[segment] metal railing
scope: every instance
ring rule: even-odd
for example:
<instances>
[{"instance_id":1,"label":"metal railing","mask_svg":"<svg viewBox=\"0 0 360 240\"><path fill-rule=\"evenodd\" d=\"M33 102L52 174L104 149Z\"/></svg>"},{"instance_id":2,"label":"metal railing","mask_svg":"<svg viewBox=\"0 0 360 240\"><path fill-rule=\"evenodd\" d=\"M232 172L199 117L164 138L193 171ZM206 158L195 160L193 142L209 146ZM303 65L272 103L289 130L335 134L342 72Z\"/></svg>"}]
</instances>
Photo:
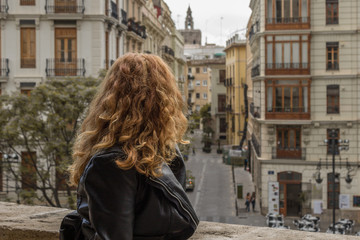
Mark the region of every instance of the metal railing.
<instances>
[{"instance_id":1,"label":"metal railing","mask_svg":"<svg viewBox=\"0 0 360 240\"><path fill-rule=\"evenodd\" d=\"M292 24L309 23L310 21L310 17L291 17L293 18L287 17L289 18L267 18L266 21L267 24Z\"/></svg>"},{"instance_id":2,"label":"metal railing","mask_svg":"<svg viewBox=\"0 0 360 240\"><path fill-rule=\"evenodd\" d=\"M272 159L295 159L306 160L306 148L299 148L301 147L293 148L284 148L272 147ZM277 151L281 151L281 155L279 152Z\"/></svg>"},{"instance_id":3,"label":"metal railing","mask_svg":"<svg viewBox=\"0 0 360 240\"><path fill-rule=\"evenodd\" d=\"M84 0L69 1L51 0L46 0L45 6L45 10L47 14L50 13L84 13L85 9Z\"/></svg>"},{"instance_id":4,"label":"metal railing","mask_svg":"<svg viewBox=\"0 0 360 240\"><path fill-rule=\"evenodd\" d=\"M233 111L232 106L233 105L229 104L225 107L225 110L228 112L232 112Z\"/></svg>"},{"instance_id":5,"label":"metal railing","mask_svg":"<svg viewBox=\"0 0 360 240\"><path fill-rule=\"evenodd\" d=\"M251 137L251 141L254 149L258 157L261 157L261 147L256 138L254 134L252 134Z\"/></svg>"},{"instance_id":6,"label":"metal railing","mask_svg":"<svg viewBox=\"0 0 360 240\"><path fill-rule=\"evenodd\" d=\"M225 79L224 84L224 86L232 86L233 84L231 76L230 78Z\"/></svg>"},{"instance_id":7,"label":"metal railing","mask_svg":"<svg viewBox=\"0 0 360 240\"><path fill-rule=\"evenodd\" d=\"M9 65L9 59L5 58L0 58L0 77L6 76L7 77L8 77L10 72Z\"/></svg>"},{"instance_id":8,"label":"metal railing","mask_svg":"<svg viewBox=\"0 0 360 240\"><path fill-rule=\"evenodd\" d=\"M338 62L329 62L327 65L327 70L339 70L339 66Z\"/></svg>"},{"instance_id":9,"label":"metal railing","mask_svg":"<svg viewBox=\"0 0 360 240\"><path fill-rule=\"evenodd\" d=\"M127 16L127 12L125 10L121 9L121 23L125 25L127 25L128 21Z\"/></svg>"},{"instance_id":10,"label":"metal railing","mask_svg":"<svg viewBox=\"0 0 360 240\"><path fill-rule=\"evenodd\" d=\"M258 106L254 106L254 103L253 102L249 104L251 105L249 106L251 115L254 117L252 118L259 118L261 117L260 112L260 107Z\"/></svg>"},{"instance_id":11,"label":"metal railing","mask_svg":"<svg viewBox=\"0 0 360 240\"><path fill-rule=\"evenodd\" d=\"M326 18L326 24L338 24L338 17L329 17L331 18Z\"/></svg>"},{"instance_id":12,"label":"metal railing","mask_svg":"<svg viewBox=\"0 0 360 240\"><path fill-rule=\"evenodd\" d=\"M251 77L255 77L260 75L260 65L257 65L251 69Z\"/></svg>"},{"instance_id":13,"label":"metal railing","mask_svg":"<svg viewBox=\"0 0 360 240\"><path fill-rule=\"evenodd\" d=\"M8 0L0 0L0 13L8 13L9 6L8 5Z\"/></svg>"},{"instance_id":14,"label":"metal railing","mask_svg":"<svg viewBox=\"0 0 360 240\"><path fill-rule=\"evenodd\" d=\"M174 57L174 53L173 49L165 45L163 47L162 45L162 49L161 47L163 53L171 55L173 57Z\"/></svg>"},{"instance_id":15,"label":"metal railing","mask_svg":"<svg viewBox=\"0 0 360 240\"><path fill-rule=\"evenodd\" d=\"M147 35L146 34L146 27L144 25L140 25L140 22L136 22L135 23L134 18L129 18L127 23L128 29L128 31L132 31L142 38L146 39Z\"/></svg>"},{"instance_id":16,"label":"metal railing","mask_svg":"<svg viewBox=\"0 0 360 240\"><path fill-rule=\"evenodd\" d=\"M85 76L86 69L85 68L85 59L81 58L78 58L74 59L67 60L67 61L63 59L46 59L46 67L45 71L47 77L58 76Z\"/></svg>"},{"instance_id":17,"label":"metal railing","mask_svg":"<svg viewBox=\"0 0 360 240\"><path fill-rule=\"evenodd\" d=\"M118 13L118 8L116 3L112 1L110 1L111 4L110 9L106 10L110 13L110 16L116 19L118 19L119 18Z\"/></svg>"},{"instance_id":18,"label":"metal railing","mask_svg":"<svg viewBox=\"0 0 360 240\"><path fill-rule=\"evenodd\" d=\"M249 33L249 38L250 42L251 40L254 35L255 34L260 31L260 28L259 21L255 21L257 22L251 26Z\"/></svg>"},{"instance_id":19,"label":"metal railing","mask_svg":"<svg viewBox=\"0 0 360 240\"><path fill-rule=\"evenodd\" d=\"M267 68L268 69L307 69L308 67L308 63L268 63L266 64Z\"/></svg>"}]
</instances>

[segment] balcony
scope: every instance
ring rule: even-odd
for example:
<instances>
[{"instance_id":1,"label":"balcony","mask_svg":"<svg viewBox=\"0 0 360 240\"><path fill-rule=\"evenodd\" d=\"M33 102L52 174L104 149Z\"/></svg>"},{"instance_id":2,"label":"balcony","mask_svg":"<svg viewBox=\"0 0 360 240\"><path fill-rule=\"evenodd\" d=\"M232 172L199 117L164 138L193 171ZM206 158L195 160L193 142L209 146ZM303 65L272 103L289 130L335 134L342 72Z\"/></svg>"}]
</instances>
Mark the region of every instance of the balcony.
<instances>
[{"instance_id":1,"label":"balcony","mask_svg":"<svg viewBox=\"0 0 360 240\"><path fill-rule=\"evenodd\" d=\"M309 109L305 109L304 107L292 107L288 106L290 107L283 107L285 108L279 107L274 107L271 109L267 109L266 115L266 119L279 119L277 120L285 119L302 120L306 120L310 119L310 114Z\"/></svg>"},{"instance_id":2,"label":"balcony","mask_svg":"<svg viewBox=\"0 0 360 240\"><path fill-rule=\"evenodd\" d=\"M188 84L188 91L194 91L194 85L192 84Z\"/></svg>"},{"instance_id":3,"label":"balcony","mask_svg":"<svg viewBox=\"0 0 360 240\"><path fill-rule=\"evenodd\" d=\"M254 106L254 103L252 102L249 107L250 109L250 113L253 117L254 118L259 118L261 117L260 112L260 107L258 106Z\"/></svg>"},{"instance_id":4,"label":"balcony","mask_svg":"<svg viewBox=\"0 0 360 240\"><path fill-rule=\"evenodd\" d=\"M161 48L162 56L166 58L168 58L168 60L173 60L175 55L173 49L165 45L164 44Z\"/></svg>"},{"instance_id":5,"label":"balcony","mask_svg":"<svg viewBox=\"0 0 360 240\"><path fill-rule=\"evenodd\" d=\"M116 19L119 19L118 12L118 8L116 3L112 1L110 1L111 5L111 9L109 9L110 13L111 11L110 16Z\"/></svg>"},{"instance_id":6,"label":"balcony","mask_svg":"<svg viewBox=\"0 0 360 240\"><path fill-rule=\"evenodd\" d=\"M303 75L310 74L310 70L309 65L308 63L267 63L266 66L265 74L268 75Z\"/></svg>"},{"instance_id":7,"label":"balcony","mask_svg":"<svg viewBox=\"0 0 360 240\"><path fill-rule=\"evenodd\" d=\"M5 15L7 15L9 8L8 4L8 0L0 0L0 19L3 18L5 18Z\"/></svg>"},{"instance_id":8,"label":"balcony","mask_svg":"<svg viewBox=\"0 0 360 240\"><path fill-rule=\"evenodd\" d=\"M306 148L286 148L272 147L272 159L291 159L306 160Z\"/></svg>"},{"instance_id":9,"label":"balcony","mask_svg":"<svg viewBox=\"0 0 360 240\"><path fill-rule=\"evenodd\" d=\"M261 146L256 138L254 134L252 134L251 137L251 142L254 149L258 157L261 157Z\"/></svg>"},{"instance_id":10,"label":"balcony","mask_svg":"<svg viewBox=\"0 0 360 240\"><path fill-rule=\"evenodd\" d=\"M10 72L9 65L9 59L5 58L0 58L0 77L8 77Z\"/></svg>"},{"instance_id":11,"label":"balcony","mask_svg":"<svg viewBox=\"0 0 360 240\"><path fill-rule=\"evenodd\" d=\"M46 0L45 9L46 13L49 14L83 14L85 10L84 0L66 0L68 1L60 0Z\"/></svg>"},{"instance_id":12,"label":"balcony","mask_svg":"<svg viewBox=\"0 0 360 240\"><path fill-rule=\"evenodd\" d=\"M225 79L224 84L224 86L232 86L233 85L232 78L227 78L229 79Z\"/></svg>"},{"instance_id":13,"label":"balcony","mask_svg":"<svg viewBox=\"0 0 360 240\"><path fill-rule=\"evenodd\" d=\"M78 59L72 59L67 61L63 59L46 59L46 67L45 71L47 77L64 76L85 76L85 59L81 58L76 58Z\"/></svg>"},{"instance_id":14,"label":"balcony","mask_svg":"<svg viewBox=\"0 0 360 240\"><path fill-rule=\"evenodd\" d=\"M260 65L257 65L251 69L251 77L255 77L260 75Z\"/></svg>"},{"instance_id":15,"label":"balcony","mask_svg":"<svg viewBox=\"0 0 360 240\"><path fill-rule=\"evenodd\" d=\"M225 107L225 110L228 112L232 112L233 111L232 106L233 105L229 104Z\"/></svg>"},{"instance_id":16,"label":"balcony","mask_svg":"<svg viewBox=\"0 0 360 240\"><path fill-rule=\"evenodd\" d=\"M256 23L251 26L249 33L249 41L251 41L253 36L260 31L260 25L258 21Z\"/></svg>"},{"instance_id":17,"label":"balcony","mask_svg":"<svg viewBox=\"0 0 360 240\"><path fill-rule=\"evenodd\" d=\"M191 74L188 74L188 80L194 80L195 78L196 77Z\"/></svg>"},{"instance_id":18,"label":"balcony","mask_svg":"<svg viewBox=\"0 0 360 240\"><path fill-rule=\"evenodd\" d=\"M310 27L310 17L294 17L290 18L288 17L284 18L280 17L281 18L267 18L266 21L266 30L276 30L295 29L309 29Z\"/></svg>"},{"instance_id":19,"label":"balcony","mask_svg":"<svg viewBox=\"0 0 360 240\"><path fill-rule=\"evenodd\" d=\"M129 18L127 23L128 29L128 31L134 32L135 34L144 39L146 39L147 38L146 33L146 27L142 25L140 25L140 22L135 22L134 18Z\"/></svg>"},{"instance_id":20,"label":"balcony","mask_svg":"<svg viewBox=\"0 0 360 240\"><path fill-rule=\"evenodd\" d=\"M121 23L125 25L127 25L128 20L127 17L127 12L125 10L121 9Z\"/></svg>"}]
</instances>

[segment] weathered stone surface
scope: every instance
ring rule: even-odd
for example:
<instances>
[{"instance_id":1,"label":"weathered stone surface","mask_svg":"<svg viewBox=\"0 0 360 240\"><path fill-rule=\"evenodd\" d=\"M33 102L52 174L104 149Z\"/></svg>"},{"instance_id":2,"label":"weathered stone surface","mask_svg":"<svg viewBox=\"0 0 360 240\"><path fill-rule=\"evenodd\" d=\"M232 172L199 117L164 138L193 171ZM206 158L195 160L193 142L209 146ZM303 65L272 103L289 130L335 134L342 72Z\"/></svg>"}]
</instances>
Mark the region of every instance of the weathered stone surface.
<instances>
[{"instance_id":1,"label":"weathered stone surface","mask_svg":"<svg viewBox=\"0 0 360 240\"><path fill-rule=\"evenodd\" d=\"M12 203L0 202L0 240L58 240L58 231L60 223L64 215L72 211L68 209L55 208L39 206L33 206L19 205ZM336 235L321 233L311 233L292 230L285 230L237 225L226 224L210 222L201 222L197 231L191 239L194 240L226 240L230 239L265 240L286 240L290 239L315 240L359 240L359 237L352 236Z\"/></svg>"}]
</instances>

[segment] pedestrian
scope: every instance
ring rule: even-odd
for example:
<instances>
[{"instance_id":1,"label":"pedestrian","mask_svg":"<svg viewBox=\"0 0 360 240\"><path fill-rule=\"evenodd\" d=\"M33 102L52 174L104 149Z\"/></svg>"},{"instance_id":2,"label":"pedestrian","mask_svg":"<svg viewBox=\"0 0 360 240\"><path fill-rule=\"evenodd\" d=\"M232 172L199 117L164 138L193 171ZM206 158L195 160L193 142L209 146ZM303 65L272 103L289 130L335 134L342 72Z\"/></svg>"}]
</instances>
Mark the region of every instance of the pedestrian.
<instances>
[{"instance_id":1,"label":"pedestrian","mask_svg":"<svg viewBox=\"0 0 360 240\"><path fill-rule=\"evenodd\" d=\"M249 191L246 196L246 197L245 201L246 199L245 203L246 207L246 211L248 211L249 213L250 209L250 205L251 197Z\"/></svg>"},{"instance_id":2,"label":"pedestrian","mask_svg":"<svg viewBox=\"0 0 360 240\"><path fill-rule=\"evenodd\" d=\"M249 159L245 158L244 163L244 170L247 171L247 168L248 160Z\"/></svg>"},{"instance_id":3,"label":"pedestrian","mask_svg":"<svg viewBox=\"0 0 360 240\"><path fill-rule=\"evenodd\" d=\"M194 156L196 154L195 149L195 147L192 148L193 154Z\"/></svg>"},{"instance_id":4,"label":"pedestrian","mask_svg":"<svg viewBox=\"0 0 360 240\"><path fill-rule=\"evenodd\" d=\"M254 213L255 212L255 208L256 198L255 192L252 192L251 198L250 201L252 205L252 209Z\"/></svg>"},{"instance_id":5,"label":"pedestrian","mask_svg":"<svg viewBox=\"0 0 360 240\"><path fill-rule=\"evenodd\" d=\"M116 60L108 72L90 106L86 117L82 124L75 142L73 152L74 161L70 168L71 181L74 185L78 185L77 196L77 211L81 217L81 230L85 240L92 239L114 240L147 239L187 239L191 237L198 225L198 219L184 190L186 177L185 164L176 143L189 143L182 138L187 128L187 120L183 114L184 104L181 94L176 85L175 79L167 65L159 56L147 54L129 53Z\"/></svg>"}]
</instances>

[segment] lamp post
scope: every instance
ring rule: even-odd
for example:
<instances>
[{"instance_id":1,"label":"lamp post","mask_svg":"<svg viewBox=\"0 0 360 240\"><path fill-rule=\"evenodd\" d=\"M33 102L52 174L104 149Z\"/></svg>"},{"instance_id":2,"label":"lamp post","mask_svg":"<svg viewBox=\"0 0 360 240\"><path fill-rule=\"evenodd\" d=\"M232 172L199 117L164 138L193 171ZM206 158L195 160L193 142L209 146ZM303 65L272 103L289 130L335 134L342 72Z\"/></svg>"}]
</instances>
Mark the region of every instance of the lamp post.
<instances>
[{"instance_id":1,"label":"lamp post","mask_svg":"<svg viewBox=\"0 0 360 240\"><path fill-rule=\"evenodd\" d=\"M328 148L330 148L332 156L332 193L333 211L332 216L333 214L333 222L332 226L333 234L335 234L335 200L336 196L335 191L336 190L335 183L336 176L335 175L335 155L340 154L341 149L342 150L346 150L346 152L349 148L349 140L345 139L346 140L337 139L338 137L338 132L334 129L332 129L329 134L329 139L324 140L324 142ZM320 175L318 177L320 180ZM317 181L318 183L318 178Z\"/></svg>"}]
</instances>

